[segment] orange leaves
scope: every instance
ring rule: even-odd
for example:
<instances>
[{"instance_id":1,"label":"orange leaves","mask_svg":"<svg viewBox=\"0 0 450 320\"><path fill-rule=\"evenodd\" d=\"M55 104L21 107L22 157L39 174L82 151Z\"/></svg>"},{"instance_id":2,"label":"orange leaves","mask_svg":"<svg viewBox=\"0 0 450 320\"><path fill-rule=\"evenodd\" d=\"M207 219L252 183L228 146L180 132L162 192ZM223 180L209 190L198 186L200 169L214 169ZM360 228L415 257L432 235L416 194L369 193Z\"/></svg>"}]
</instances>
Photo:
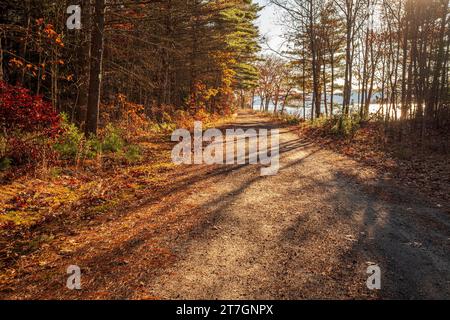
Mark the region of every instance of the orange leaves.
<instances>
[{"instance_id":1,"label":"orange leaves","mask_svg":"<svg viewBox=\"0 0 450 320\"><path fill-rule=\"evenodd\" d=\"M62 59L58 59L54 61L49 61L45 63L41 63L35 65L24 60L20 58L11 58L8 63L11 67L26 71L30 75L35 78L39 77L43 80L47 80L46 69L46 65L65 65L65 61ZM69 74L66 78L65 76L62 78L72 82L74 78L73 74Z\"/></svg>"},{"instance_id":2,"label":"orange leaves","mask_svg":"<svg viewBox=\"0 0 450 320\"><path fill-rule=\"evenodd\" d=\"M53 25L51 24L46 24L44 28L44 33L48 35L46 36L53 38L53 37L57 37L58 35L54 29Z\"/></svg>"},{"instance_id":3,"label":"orange leaves","mask_svg":"<svg viewBox=\"0 0 450 320\"><path fill-rule=\"evenodd\" d=\"M39 29L38 28L38 32L39 36L42 32L48 40L49 40L54 44L59 47L63 47L65 46L62 39L63 37L62 35L55 31L53 24L46 24L43 18L39 18L35 22Z\"/></svg>"},{"instance_id":4,"label":"orange leaves","mask_svg":"<svg viewBox=\"0 0 450 320\"><path fill-rule=\"evenodd\" d=\"M117 97L118 102L123 103L127 102L126 101L126 96L124 94L120 93L118 93L116 99Z\"/></svg>"},{"instance_id":5,"label":"orange leaves","mask_svg":"<svg viewBox=\"0 0 450 320\"><path fill-rule=\"evenodd\" d=\"M16 58L12 58L9 62L10 65L13 66L18 67L22 67L24 66L24 62L23 61Z\"/></svg>"},{"instance_id":6,"label":"orange leaves","mask_svg":"<svg viewBox=\"0 0 450 320\"><path fill-rule=\"evenodd\" d=\"M144 107L145 106L128 101L127 98L124 94L120 93L116 95L115 100L108 104L102 106L102 121L108 123L113 121L118 128L124 133L126 140L130 141L141 135L148 128L149 124L148 120L144 112Z\"/></svg>"},{"instance_id":7,"label":"orange leaves","mask_svg":"<svg viewBox=\"0 0 450 320\"><path fill-rule=\"evenodd\" d=\"M221 70L221 81L220 86L216 89L218 89L218 93L216 93L222 97L221 105L228 105L231 98L233 94L233 86L236 80L236 72L232 67L238 62L234 59L233 54L226 52L216 52L210 55L217 63Z\"/></svg>"},{"instance_id":8,"label":"orange leaves","mask_svg":"<svg viewBox=\"0 0 450 320\"><path fill-rule=\"evenodd\" d=\"M62 47L64 47L64 43L62 41L60 37L57 37L55 40L56 44L57 44Z\"/></svg>"},{"instance_id":9,"label":"orange leaves","mask_svg":"<svg viewBox=\"0 0 450 320\"><path fill-rule=\"evenodd\" d=\"M208 103L215 97L216 97L219 92L219 88L208 88L206 84L199 80L194 86L191 94L187 102L190 110L194 113L208 106Z\"/></svg>"},{"instance_id":10,"label":"orange leaves","mask_svg":"<svg viewBox=\"0 0 450 320\"><path fill-rule=\"evenodd\" d=\"M54 29L53 25L51 24L47 24L44 28L44 32L49 39L53 40L55 44L61 47L64 47L64 44L62 40L62 35L57 33Z\"/></svg>"},{"instance_id":11,"label":"orange leaves","mask_svg":"<svg viewBox=\"0 0 450 320\"><path fill-rule=\"evenodd\" d=\"M54 25L46 22L44 18L35 19L33 24L26 31L26 36L19 39L28 43L27 51L27 55L22 57L15 51L11 52L11 57L8 62L9 66L26 75L31 78L38 79L45 81L50 77L50 72L45 68L49 67L52 68L51 76L66 80L66 75L62 75L58 69L53 66L64 66L67 62L60 58L64 56L61 51L64 46L64 37L62 33L58 33ZM67 76L68 81L73 81L73 76Z\"/></svg>"},{"instance_id":12,"label":"orange leaves","mask_svg":"<svg viewBox=\"0 0 450 320\"><path fill-rule=\"evenodd\" d=\"M38 70L39 70L38 66L36 66L30 63L27 63L23 60L19 58L11 58L13 59L9 60L9 65L12 67L26 71L31 75L36 78L38 75Z\"/></svg>"}]
</instances>

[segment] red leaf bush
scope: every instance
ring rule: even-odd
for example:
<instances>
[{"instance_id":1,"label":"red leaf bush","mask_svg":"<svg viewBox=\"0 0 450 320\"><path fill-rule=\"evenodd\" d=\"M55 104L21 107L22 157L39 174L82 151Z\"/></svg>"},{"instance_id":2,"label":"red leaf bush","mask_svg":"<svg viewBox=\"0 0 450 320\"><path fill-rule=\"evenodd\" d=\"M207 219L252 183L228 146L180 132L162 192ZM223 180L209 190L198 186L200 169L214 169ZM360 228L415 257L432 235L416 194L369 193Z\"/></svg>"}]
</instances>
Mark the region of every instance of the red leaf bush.
<instances>
[{"instance_id":1,"label":"red leaf bush","mask_svg":"<svg viewBox=\"0 0 450 320\"><path fill-rule=\"evenodd\" d=\"M36 164L46 158L51 157L51 140L57 136L61 130L61 121L60 117L53 109L51 104L47 102L40 96L34 95L27 89L22 87L10 85L2 81L0 84L0 137L3 141L3 150L0 150L0 159L5 158L11 159L15 165L28 164Z\"/></svg>"},{"instance_id":2,"label":"red leaf bush","mask_svg":"<svg viewBox=\"0 0 450 320\"><path fill-rule=\"evenodd\" d=\"M60 117L53 109L50 103L43 100L42 96L32 95L29 90L24 88L10 85L3 81L0 84L0 125L5 133L18 130L24 132L40 132L50 137L56 135L60 129Z\"/></svg>"}]
</instances>

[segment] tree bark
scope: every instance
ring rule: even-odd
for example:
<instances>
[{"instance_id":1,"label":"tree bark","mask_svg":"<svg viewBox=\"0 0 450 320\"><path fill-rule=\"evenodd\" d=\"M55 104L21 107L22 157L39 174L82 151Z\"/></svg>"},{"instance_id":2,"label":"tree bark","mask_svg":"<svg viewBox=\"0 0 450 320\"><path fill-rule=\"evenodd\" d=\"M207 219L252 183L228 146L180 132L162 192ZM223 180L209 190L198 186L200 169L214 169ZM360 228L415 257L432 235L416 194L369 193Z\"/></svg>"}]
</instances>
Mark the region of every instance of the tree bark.
<instances>
[{"instance_id":1,"label":"tree bark","mask_svg":"<svg viewBox=\"0 0 450 320\"><path fill-rule=\"evenodd\" d=\"M86 119L86 126L85 131L86 135L96 135L97 133L99 116L99 108L101 95L102 73L102 67L104 47L104 26L105 4L105 0L95 0L94 22L92 27L91 38L90 76L89 83L88 105Z\"/></svg>"},{"instance_id":2,"label":"tree bark","mask_svg":"<svg viewBox=\"0 0 450 320\"><path fill-rule=\"evenodd\" d=\"M0 81L2 81L4 80L3 71L3 52L2 41L3 39L0 33Z\"/></svg>"}]
</instances>

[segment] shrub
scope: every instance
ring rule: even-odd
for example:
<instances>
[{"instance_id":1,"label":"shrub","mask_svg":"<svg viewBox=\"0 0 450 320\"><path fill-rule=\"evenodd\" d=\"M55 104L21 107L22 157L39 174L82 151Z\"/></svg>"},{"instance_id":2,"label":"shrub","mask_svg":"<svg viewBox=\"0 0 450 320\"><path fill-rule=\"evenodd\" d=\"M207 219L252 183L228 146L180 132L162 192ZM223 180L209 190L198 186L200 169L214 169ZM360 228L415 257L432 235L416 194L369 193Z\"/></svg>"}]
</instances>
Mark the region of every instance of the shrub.
<instances>
[{"instance_id":1,"label":"shrub","mask_svg":"<svg viewBox=\"0 0 450 320\"><path fill-rule=\"evenodd\" d=\"M44 164L56 158L56 155L51 146L55 138L61 131L61 120L59 116L53 109L50 103L44 101L41 96L32 95L29 90L18 86L12 86L2 81L0 83L0 130L2 133L0 153L0 160L6 163L17 165L27 164L28 165L36 165L40 162Z\"/></svg>"},{"instance_id":2,"label":"shrub","mask_svg":"<svg viewBox=\"0 0 450 320\"><path fill-rule=\"evenodd\" d=\"M45 166L49 163L55 161L57 158L57 154L52 147L54 140L46 137L33 134L22 134L18 133L13 136L9 137L7 141L7 150L1 158L7 158L10 160L10 164L15 166L26 165L32 167L36 167L40 164Z\"/></svg>"},{"instance_id":3,"label":"shrub","mask_svg":"<svg viewBox=\"0 0 450 320\"><path fill-rule=\"evenodd\" d=\"M54 146L55 150L59 153L62 158L66 160L73 160L78 157L82 156L83 150L82 152L84 141L84 134L80 131L76 125L68 121L67 115L62 114L62 133Z\"/></svg>"},{"instance_id":4,"label":"shrub","mask_svg":"<svg viewBox=\"0 0 450 320\"><path fill-rule=\"evenodd\" d=\"M87 139L84 134L75 124L69 122L66 115L62 113L62 132L54 146L54 148L59 154L62 159L75 161L79 159L91 159L93 158L102 152L102 142L96 136L92 136Z\"/></svg>"},{"instance_id":5,"label":"shrub","mask_svg":"<svg viewBox=\"0 0 450 320\"><path fill-rule=\"evenodd\" d=\"M106 152L117 152L121 150L123 148L124 144L121 133L119 129L110 124L108 124L105 129L105 131L102 146L102 150Z\"/></svg>"},{"instance_id":6,"label":"shrub","mask_svg":"<svg viewBox=\"0 0 450 320\"><path fill-rule=\"evenodd\" d=\"M204 109L202 108L195 111L194 117L195 121L199 121L206 122L209 120L210 116L210 114Z\"/></svg>"},{"instance_id":7,"label":"shrub","mask_svg":"<svg viewBox=\"0 0 450 320\"><path fill-rule=\"evenodd\" d=\"M194 121L190 114L187 112L183 110L177 110L174 114L174 121L177 127L180 128L189 128L193 125L192 124Z\"/></svg>"},{"instance_id":8,"label":"shrub","mask_svg":"<svg viewBox=\"0 0 450 320\"><path fill-rule=\"evenodd\" d=\"M127 149L125 155L126 160L131 163L139 161L142 159L141 150L139 146L137 145L130 145Z\"/></svg>"},{"instance_id":9,"label":"shrub","mask_svg":"<svg viewBox=\"0 0 450 320\"><path fill-rule=\"evenodd\" d=\"M343 136L346 137L353 137L357 131L360 127L360 119L358 115L355 114L351 116L340 116L337 121L335 125L331 128L332 133L338 134Z\"/></svg>"},{"instance_id":10,"label":"shrub","mask_svg":"<svg viewBox=\"0 0 450 320\"><path fill-rule=\"evenodd\" d=\"M301 120L298 116L286 114L282 115L282 120L288 124L291 125L296 125L300 124Z\"/></svg>"},{"instance_id":11,"label":"shrub","mask_svg":"<svg viewBox=\"0 0 450 320\"><path fill-rule=\"evenodd\" d=\"M87 140L85 144L85 148L84 157L91 159L102 153L103 151L102 141L96 136L90 136Z\"/></svg>"},{"instance_id":12,"label":"shrub","mask_svg":"<svg viewBox=\"0 0 450 320\"><path fill-rule=\"evenodd\" d=\"M53 109L51 104L43 100L42 96L32 95L28 89L16 86L12 86L1 80L0 85L0 124L2 131L8 135L14 132L38 132L48 137L57 135L60 131L60 117Z\"/></svg>"},{"instance_id":13,"label":"shrub","mask_svg":"<svg viewBox=\"0 0 450 320\"><path fill-rule=\"evenodd\" d=\"M133 161L139 160L140 150L137 146L129 146L126 150L122 150L126 147L125 139L123 137L123 131L119 128L111 124L108 124L99 137L95 136L91 136L87 139L85 136L76 125L69 122L66 115L63 115L62 133L59 137L56 144L54 145L54 149L58 152L61 158L65 160L78 160L91 159L104 152L109 152L116 153L125 151L124 155L128 160Z\"/></svg>"},{"instance_id":14,"label":"shrub","mask_svg":"<svg viewBox=\"0 0 450 320\"><path fill-rule=\"evenodd\" d=\"M120 132L122 136L126 141L130 141L136 138L136 137L145 136L149 124L149 120L145 112L145 108L143 105L137 104L127 100L126 96L122 94L117 94L113 109L116 110L118 115L115 117L114 126L120 129ZM103 123L111 123L109 120Z\"/></svg>"},{"instance_id":15,"label":"shrub","mask_svg":"<svg viewBox=\"0 0 450 320\"><path fill-rule=\"evenodd\" d=\"M320 118L315 118L311 121L310 126L314 128L323 128L328 126L333 119L328 118L324 117L318 117Z\"/></svg>"}]
</instances>

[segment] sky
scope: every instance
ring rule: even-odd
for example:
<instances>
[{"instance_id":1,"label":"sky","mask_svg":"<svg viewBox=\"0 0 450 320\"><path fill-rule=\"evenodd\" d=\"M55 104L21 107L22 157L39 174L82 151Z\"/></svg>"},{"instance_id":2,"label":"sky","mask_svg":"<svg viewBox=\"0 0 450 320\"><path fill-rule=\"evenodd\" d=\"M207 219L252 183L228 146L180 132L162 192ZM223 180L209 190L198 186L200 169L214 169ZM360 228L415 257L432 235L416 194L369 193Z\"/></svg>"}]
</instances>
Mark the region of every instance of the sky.
<instances>
[{"instance_id":1,"label":"sky","mask_svg":"<svg viewBox=\"0 0 450 320\"><path fill-rule=\"evenodd\" d=\"M270 47L274 50L279 51L283 44L284 40L282 36L283 32L283 29L279 22L280 14L280 10L273 5L269 4L269 0L253 0L261 6L265 6L265 8L260 12L260 16L257 22L258 27L259 25L261 35L265 37ZM263 44L263 51L267 53L271 52L267 45Z\"/></svg>"}]
</instances>

